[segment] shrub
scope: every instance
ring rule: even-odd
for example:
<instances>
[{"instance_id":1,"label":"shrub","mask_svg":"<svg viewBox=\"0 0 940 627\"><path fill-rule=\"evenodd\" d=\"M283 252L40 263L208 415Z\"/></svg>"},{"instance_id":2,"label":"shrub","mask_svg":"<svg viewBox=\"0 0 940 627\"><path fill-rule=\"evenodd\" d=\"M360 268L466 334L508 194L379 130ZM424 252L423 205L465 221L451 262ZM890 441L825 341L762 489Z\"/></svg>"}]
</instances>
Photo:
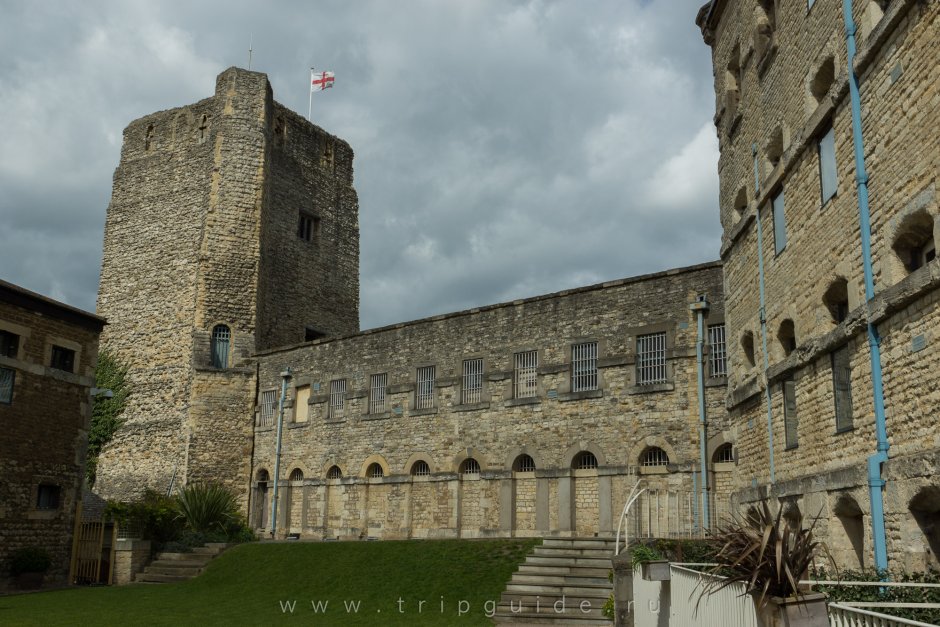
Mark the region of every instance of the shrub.
<instances>
[{"instance_id":1,"label":"shrub","mask_svg":"<svg viewBox=\"0 0 940 627\"><path fill-rule=\"evenodd\" d=\"M177 506L189 529L198 532L222 532L227 535L229 525L239 517L237 504L234 495L225 487L217 483L204 483L200 482L187 485L176 498Z\"/></svg>"},{"instance_id":2,"label":"shrub","mask_svg":"<svg viewBox=\"0 0 940 627\"><path fill-rule=\"evenodd\" d=\"M900 587L852 586L817 584L812 589L826 594L831 602L857 601L883 603L940 603L940 588ZM812 578L818 580L873 581L889 581L905 583L917 583L936 584L940 583L940 573L932 571L922 573L897 571L879 571L872 569L843 571L840 578L821 569L814 572ZM931 624L940 624L940 609L932 608L873 608L879 612Z\"/></svg>"},{"instance_id":3,"label":"shrub","mask_svg":"<svg viewBox=\"0 0 940 627\"><path fill-rule=\"evenodd\" d=\"M24 547L14 552L11 557L11 563L10 570L12 575L15 576L26 573L43 573L47 571L51 564L51 559L49 553L43 547Z\"/></svg>"},{"instance_id":4,"label":"shrub","mask_svg":"<svg viewBox=\"0 0 940 627\"><path fill-rule=\"evenodd\" d=\"M665 559L661 552L652 546L641 544L637 544L631 550L631 557L634 570L640 567L643 562L655 561Z\"/></svg>"},{"instance_id":5,"label":"shrub","mask_svg":"<svg viewBox=\"0 0 940 627\"><path fill-rule=\"evenodd\" d=\"M129 503L111 501L104 512L120 525L138 530L142 539L150 540L154 551L161 550L166 543L176 540L183 530L183 526L176 500L161 493L148 489L140 499Z\"/></svg>"}]
</instances>

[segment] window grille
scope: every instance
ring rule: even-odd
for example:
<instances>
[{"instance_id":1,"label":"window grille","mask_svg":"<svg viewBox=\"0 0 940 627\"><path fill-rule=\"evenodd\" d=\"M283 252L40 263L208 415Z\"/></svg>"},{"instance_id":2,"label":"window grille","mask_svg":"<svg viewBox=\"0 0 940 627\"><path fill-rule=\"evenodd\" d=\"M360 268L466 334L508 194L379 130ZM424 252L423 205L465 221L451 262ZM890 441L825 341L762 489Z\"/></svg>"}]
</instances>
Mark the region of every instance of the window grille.
<instances>
[{"instance_id":1,"label":"window grille","mask_svg":"<svg viewBox=\"0 0 940 627\"><path fill-rule=\"evenodd\" d=\"M832 353L832 364L836 422L836 431L842 431L849 430L853 428L852 411L851 382L851 367L848 346L843 346Z\"/></svg>"},{"instance_id":2,"label":"window grille","mask_svg":"<svg viewBox=\"0 0 940 627\"><path fill-rule=\"evenodd\" d=\"M225 325L217 325L212 329L211 344L211 363L213 367L219 368L223 368L227 367L231 335L229 327Z\"/></svg>"},{"instance_id":3,"label":"window grille","mask_svg":"<svg viewBox=\"0 0 940 627\"><path fill-rule=\"evenodd\" d=\"M15 377L15 370L6 368L0 368L0 403L5 404L11 404L12 402Z\"/></svg>"},{"instance_id":4,"label":"window grille","mask_svg":"<svg viewBox=\"0 0 940 627\"><path fill-rule=\"evenodd\" d=\"M646 385L662 383L666 382L666 332L660 332L637 336L637 385Z\"/></svg>"},{"instance_id":5,"label":"window grille","mask_svg":"<svg viewBox=\"0 0 940 627\"><path fill-rule=\"evenodd\" d=\"M369 414L374 414L385 413L386 405L387 373L371 375L370 380Z\"/></svg>"},{"instance_id":6,"label":"window grille","mask_svg":"<svg viewBox=\"0 0 940 627\"><path fill-rule=\"evenodd\" d=\"M296 468L289 474L289 481L302 481L304 478L303 472L300 468Z\"/></svg>"},{"instance_id":7,"label":"window grille","mask_svg":"<svg viewBox=\"0 0 940 627\"><path fill-rule=\"evenodd\" d=\"M518 457L516 461L514 470L518 472L534 472L536 468L535 463L532 457L526 454L523 454Z\"/></svg>"},{"instance_id":8,"label":"window grille","mask_svg":"<svg viewBox=\"0 0 940 627\"><path fill-rule=\"evenodd\" d=\"M338 479L342 478L342 472L338 466L334 465L335 466L331 466L327 473L327 479Z\"/></svg>"},{"instance_id":9,"label":"window grille","mask_svg":"<svg viewBox=\"0 0 940 627\"><path fill-rule=\"evenodd\" d=\"M75 351L73 350L54 345L53 344L52 350L50 367L56 369L68 372L73 372L74 364Z\"/></svg>"},{"instance_id":10,"label":"window grille","mask_svg":"<svg viewBox=\"0 0 940 627\"><path fill-rule=\"evenodd\" d=\"M731 443L727 443L720 446L715 452L713 458L713 463L734 463L734 455L733 446Z\"/></svg>"},{"instance_id":11,"label":"window grille","mask_svg":"<svg viewBox=\"0 0 940 627\"><path fill-rule=\"evenodd\" d=\"M514 398L522 398L533 397L537 395L537 378L538 356L537 351L533 350L514 354L513 394Z\"/></svg>"},{"instance_id":12,"label":"window grille","mask_svg":"<svg viewBox=\"0 0 940 627\"><path fill-rule=\"evenodd\" d=\"M265 469L260 469L257 474L257 481L260 483L266 483L269 479L269 472Z\"/></svg>"},{"instance_id":13,"label":"window grille","mask_svg":"<svg viewBox=\"0 0 940 627\"><path fill-rule=\"evenodd\" d=\"M376 463L372 463L369 467L367 471L367 476L370 478L380 478L384 477L384 470L380 464Z\"/></svg>"},{"instance_id":14,"label":"window grille","mask_svg":"<svg viewBox=\"0 0 940 627\"><path fill-rule=\"evenodd\" d=\"M588 451L583 451L576 456L573 465L574 469L581 470L585 470L596 469L598 466L597 458L594 454Z\"/></svg>"},{"instance_id":15,"label":"window grille","mask_svg":"<svg viewBox=\"0 0 940 627\"><path fill-rule=\"evenodd\" d=\"M17 356L19 340L19 336L10 332L0 330L0 356L12 358L16 358Z\"/></svg>"},{"instance_id":16,"label":"window grille","mask_svg":"<svg viewBox=\"0 0 940 627\"><path fill-rule=\"evenodd\" d=\"M727 376L727 358L725 328L724 324L708 325L709 361L709 371L711 377L722 377Z\"/></svg>"},{"instance_id":17,"label":"window grille","mask_svg":"<svg viewBox=\"0 0 940 627\"><path fill-rule=\"evenodd\" d=\"M572 367L571 374L572 378L571 385L572 392L588 391L597 389L598 378L597 373L597 342L588 342L572 345Z\"/></svg>"},{"instance_id":18,"label":"window grille","mask_svg":"<svg viewBox=\"0 0 940 627\"><path fill-rule=\"evenodd\" d=\"M480 475L480 466L478 462L473 458L468 458L461 464L460 473L462 475Z\"/></svg>"},{"instance_id":19,"label":"window grille","mask_svg":"<svg viewBox=\"0 0 940 627\"><path fill-rule=\"evenodd\" d=\"M785 440L785 445L787 449L798 446L798 416L797 412L795 380L785 380L782 385L783 390L784 402Z\"/></svg>"},{"instance_id":20,"label":"window grille","mask_svg":"<svg viewBox=\"0 0 940 627\"><path fill-rule=\"evenodd\" d=\"M343 416L345 405L346 379L339 379L330 381L330 401L329 412L331 418L338 418Z\"/></svg>"},{"instance_id":21,"label":"window grille","mask_svg":"<svg viewBox=\"0 0 940 627\"><path fill-rule=\"evenodd\" d=\"M265 427L273 425L274 419L275 409L277 402L277 392L272 390L262 392L261 397L259 420L259 426Z\"/></svg>"},{"instance_id":22,"label":"window grille","mask_svg":"<svg viewBox=\"0 0 940 627\"><path fill-rule=\"evenodd\" d=\"M429 464L423 460L418 460L413 464L411 474L414 476L429 476L431 472Z\"/></svg>"},{"instance_id":23,"label":"window grille","mask_svg":"<svg viewBox=\"0 0 940 627\"><path fill-rule=\"evenodd\" d=\"M462 404L469 404L480 403L482 399L483 371L483 359L478 358L463 361L462 391L461 400Z\"/></svg>"},{"instance_id":24,"label":"window grille","mask_svg":"<svg viewBox=\"0 0 940 627\"><path fill-rule=\"evenodd\" d=\"M417 369L417 380L415 409L428 409L433 408L435 375L435 366L425 366Z\"/></svg>"},{"instance_id":25,"label":"window grille","mask_svg":"<svg viewBox=\"0 0 940 627\"><path fill-rule=\"evenodd\" d=\"M669 462L668 456L664 450L658 447L650 447L645 449L640 459L641 466L648 467L666 466Z\"/></svg>"},{"instance_id":26,"label":"window grille","mask_svg":"<svg viewBox=\"0 0 940 627\"><path fill-rule=\"evenodd\" d=\"M312 241L317 234L319 229L319 219L309 214L300 211L299 217L297 234L299 238L305 241Z\"/></svg>"}]
</instances>

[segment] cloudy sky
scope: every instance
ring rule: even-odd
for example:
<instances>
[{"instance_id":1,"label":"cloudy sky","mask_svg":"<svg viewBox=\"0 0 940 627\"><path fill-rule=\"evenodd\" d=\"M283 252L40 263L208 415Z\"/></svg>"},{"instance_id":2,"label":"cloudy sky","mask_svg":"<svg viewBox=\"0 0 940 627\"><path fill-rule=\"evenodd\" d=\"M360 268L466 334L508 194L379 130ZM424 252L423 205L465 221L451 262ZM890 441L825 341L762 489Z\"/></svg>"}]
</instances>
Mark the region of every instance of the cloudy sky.
<instances>
[{"instance_id":1,"label":"cloudy sky","mask_svg":"<svg viewBox=\"0 0 940 627\"><path fill-rule=\"evenodd\" d=\"M0 108L6 121L0 140L0 278L93 311L100 263L103 225L124 126L143 114L194 102L213 93L215 76L230 65L247 66L249 39L254 49L252 69L267 72L277 100L305 115L309 66L334 70L337 87L314 96L314 122L349 141L356 152L355 183L361 201L361 324L366 328L714 259L718 257L717 158L709 52L692 21L702 0L511 1L507 0L314 0L274 2L50 1L0 0Z\"/></svg>"}]
</instances>

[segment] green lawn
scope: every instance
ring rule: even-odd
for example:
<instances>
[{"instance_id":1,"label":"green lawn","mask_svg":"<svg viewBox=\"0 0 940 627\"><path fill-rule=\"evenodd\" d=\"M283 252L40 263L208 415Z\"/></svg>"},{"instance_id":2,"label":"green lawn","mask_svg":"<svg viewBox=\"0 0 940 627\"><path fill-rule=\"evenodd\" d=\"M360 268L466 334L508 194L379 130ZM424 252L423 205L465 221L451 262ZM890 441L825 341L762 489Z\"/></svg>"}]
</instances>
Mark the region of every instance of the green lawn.
<instances>
[{"instance_id":1,"label":"green lawn","mask_svg":"<svg viewBox=\"0 0 940 627\"><path fill-rule=\"evenodd\" d=\"M0 597L0 625L80 626L134 624L161 625L224 625L310 624L323 625L488 625L485 602L496 602L514 570L537 540L437 540L411 541L311 543L254 543L233 548L212 562L199 578L176 584L137 584L120 587L80 588L5 597Z\"/></svg>"}]
</instances>

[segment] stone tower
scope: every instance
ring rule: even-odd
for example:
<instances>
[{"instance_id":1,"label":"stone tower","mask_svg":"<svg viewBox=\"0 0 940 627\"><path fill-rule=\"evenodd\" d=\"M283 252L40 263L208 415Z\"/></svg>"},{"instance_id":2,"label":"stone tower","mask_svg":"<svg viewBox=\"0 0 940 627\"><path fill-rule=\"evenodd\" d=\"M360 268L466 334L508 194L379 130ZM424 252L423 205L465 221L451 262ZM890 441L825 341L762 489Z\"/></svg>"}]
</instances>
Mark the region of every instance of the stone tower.
<instances>
[{"instance_id":1,"label":"stone tower","mask_svg":"<svg viewBox=\"0 0 940 627\"><path fill-rule=\"evenodd\" d=\"M116 170L106 224L97 312L108 319L101 346L129 367L133 390L120 429L100 457L96 489L106 497L127 497L148 487L160 490L197 479L220 480L244 494L248 480L256 373L244 360L257 350L358 331L358 200L354 189L351 147L274 101L266 74L230 68L217 77L215 95L192 105L155 113L132 122L125 130L120 164Z\"/></svg>"}]
</instances>

